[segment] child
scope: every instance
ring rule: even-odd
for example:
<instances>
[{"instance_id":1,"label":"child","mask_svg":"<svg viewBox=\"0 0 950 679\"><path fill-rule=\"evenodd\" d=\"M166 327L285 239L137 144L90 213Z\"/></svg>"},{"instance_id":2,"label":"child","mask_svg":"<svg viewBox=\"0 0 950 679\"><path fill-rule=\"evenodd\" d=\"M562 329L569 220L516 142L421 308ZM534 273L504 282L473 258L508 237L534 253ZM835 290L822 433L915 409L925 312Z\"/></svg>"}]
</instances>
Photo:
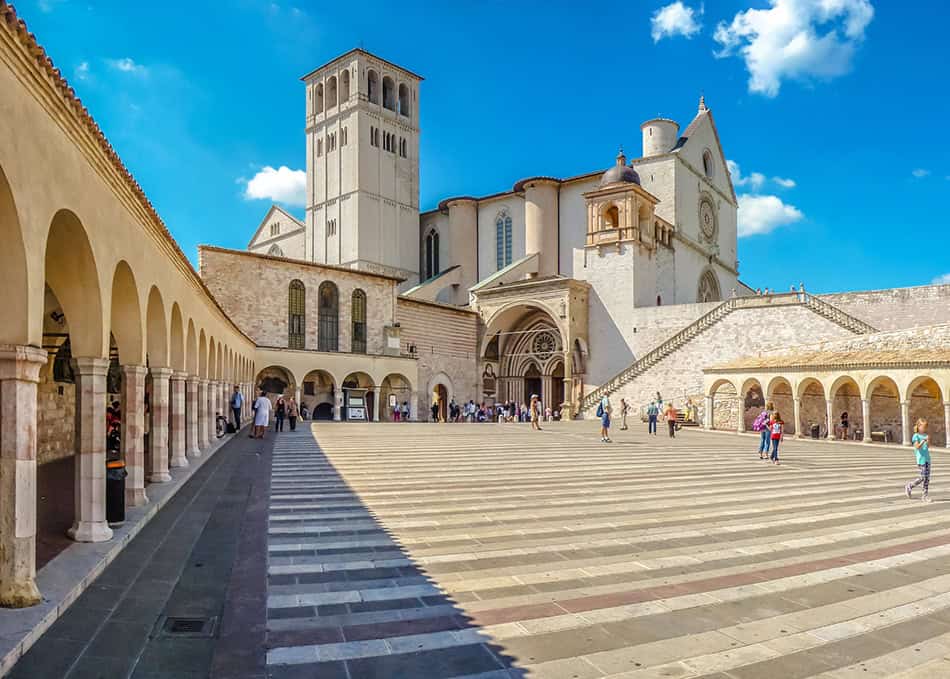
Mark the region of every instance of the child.
<instances>
[{"instance_id":1,"label":"child","mask_svg":"<svg viewBox=\"0 0 950 679\"><path fill-rule=\"evenodd\" d=\"M770 425L772 413L774 412L774 407L771 402L767 402L764 410L761 411L754 421L752 429L760 433L760 437L759 450L760 460L766 460L769 452L770 442Z\"/></svg>"},{"instance_id":2,"label":"child","mask_svg":"<svg viewBox=\"0 0 950 679\"><path fill-rule=\"evenodd\" d=\"M912 444L916 453L916 459L919 472L919 477L905 486L905 492L908 498L912 498L912 489L919 484L923 483L923 493L922 502L931 502L929 495L929 486L931 466L931 460L929 452L929 436L927 432L928 424L926 419L920 418L914 428L915 433L912 438Z\"/></svg>"},{"instance_id":3,"label":"child","mask_svg":"<svg viewBox=\"0 0 950 679\"><path fill-rule=\"evenodd\" d=\"M778 455L779 445L783 439L784 433L784 423L781 418L780 413L776 411L772 416L769 427L771 442L771 460L775 465L779 465L779 459Z\"/></svg>"}]
</instances>

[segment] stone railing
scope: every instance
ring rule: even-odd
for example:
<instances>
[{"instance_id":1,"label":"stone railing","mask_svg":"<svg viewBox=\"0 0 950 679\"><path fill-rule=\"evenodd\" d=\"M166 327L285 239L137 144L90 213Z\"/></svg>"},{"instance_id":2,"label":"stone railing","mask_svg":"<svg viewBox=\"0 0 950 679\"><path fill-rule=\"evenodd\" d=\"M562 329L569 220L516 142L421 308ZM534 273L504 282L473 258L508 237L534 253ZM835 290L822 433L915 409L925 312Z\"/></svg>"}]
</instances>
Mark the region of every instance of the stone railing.
<instances>
[{"instance_id":1,"label":"stone railing","mask_svg":"<svg viewBox=\"0 0 950 679\"><path fill-rule=\"evenodd\" d=\"M820 315L857 334L868 334L877 332L877 329L863 321L845 312L831 304L817 297L804 292L804 305Z\"/></svg>"}]
</instances>

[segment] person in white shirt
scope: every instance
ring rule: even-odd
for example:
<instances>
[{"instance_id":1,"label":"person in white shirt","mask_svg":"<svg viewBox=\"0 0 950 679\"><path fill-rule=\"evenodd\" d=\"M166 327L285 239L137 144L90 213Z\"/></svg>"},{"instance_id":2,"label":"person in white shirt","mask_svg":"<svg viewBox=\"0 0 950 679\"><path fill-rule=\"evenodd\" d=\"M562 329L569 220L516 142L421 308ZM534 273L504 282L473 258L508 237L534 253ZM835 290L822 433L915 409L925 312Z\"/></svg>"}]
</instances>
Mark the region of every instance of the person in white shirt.
<instances>
[{"instance_id":1,"label":"person in white shirt","mask_svg":"<svg viewBox=\"0 0 950 679\"><path fill-rule=\"evenodd\" d=\"M264 439L264 433L269 425L269 421L272 405L270 401L266 396L266 392L262 390L254 405L254 429L249 438L253 438Z\"/></svg>"}]
</instances>

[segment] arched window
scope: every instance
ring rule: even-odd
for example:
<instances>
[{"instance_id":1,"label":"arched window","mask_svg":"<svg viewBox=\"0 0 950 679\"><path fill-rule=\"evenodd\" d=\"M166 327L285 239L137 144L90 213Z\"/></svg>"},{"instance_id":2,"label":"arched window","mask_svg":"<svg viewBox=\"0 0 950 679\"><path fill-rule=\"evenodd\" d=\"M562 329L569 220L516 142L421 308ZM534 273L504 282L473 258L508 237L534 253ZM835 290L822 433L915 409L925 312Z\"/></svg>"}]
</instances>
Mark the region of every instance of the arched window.
<instances>
[{"instance_id":1,"label":"arched window","mask_svg":"<svg viewBox=\"0 0 950 679\"><path fill-rule=\"evenodd\" d=\"M306 295L304 283L296 279L289 284L288 299L288 348L295 349L303 349L305 345L305 299Z\"/></svg>"},{"instance_id":2,"label":"arched window","mask_svg":"<svg viewBox=\"0 0 950 679\"><path fill-rule=\"evenodd\" d=\"M364 291L357 289L352 294L351 305L352 327L352 344L351 351L355 353L366 353L367 345L366 310L366 295Z\"/></svg>"},{"instance_id":3,"label":"arched window","mask_svg":"<svg viewBox=\"0 0 950 679\"><path fill-rule=\"evenodd\" d=\"M331 76L327 82L327 100L326 105L328 109L337 106L337 80L336 76Z\"/></svg>"},{"instance_id":4,"label":"arched window","mask_svg":"<svg viewBox=\"0 0 950 679\"><path fill-rule=\"evenodd\" d=\"M269 255L279 257L283 257L283 253L281 248L276 244L271 246L268 252Z\"/></svg>"},{"instance_id":5,"label":"arched window","mask_svg":"<svg viewBox=\"0 0 950 679\"><path fill-rule=\"evenodd\" d=\"M316 113L322 113L324 110L324 89L322 84L318 84L316 88Z\"/></svg>"},{"instance_id":6,"label":"arched window","mask_svg":"<svg viewBox=\"0 0 950 679\"><path fill-rule=\"evenodd\" d=\"M616 205L612 205L604 212L604 229L615 229L619 228L619 210Z\"/></svg>"},{"instance_id":7,"label":"arched window","mask_svg":"<svg viewBox=\"0 0 950 679\"><path fill-rule=\"evenodd\" d=\"M398 90L399 113L404 116L409 117L410 115L410 105L409 88L404 84L400 84Z\"/></svg>"},{"instance_id":8,"label":"arched window","mask_svg":"<svg viewBox=\"0 0 950 679\"><path fill-rule=\"evenodd\" d=\"M388 76L384 76L382 84L383 107L394 111L396 110L395 91L395 84L392 78Z\"/></svg>"},{"instance_id":9,"label":"arched window","mask_svg":"<svg viewBox=\"0 0 950 679\"><path fill-rule=\"evenodd\" d=\"M425 245L425 278L428 279L436 276L439 272L439 234L434 228L427 234Z\"/></svg>"},{"instance_id":10,"label":"arched window","mask_svg":"<svg viewBox=\"0 0 950 679\"><path fill-rule=\"evenodd\" d=\"M372 69L368 71L367 78L368 98L371 103L378 104L379 102L379 85L378 74Z\"/></svg>"},{"instance_id":11,"label":"arched window","mask_svg":"<svg viewBox=\"0 0 950 679\"><path fill-rule=\"evenodd\" d=\"M511 264L512 260L512 221L510 215L506 212L502 212L496 219L496 259L497 269L499 270Z\"/></svg>"},{"instance_id":12,"label":"arched window","mask_svg":"<svg viewBox=\"0 0 950 679\"><path fill-rule=\"evenodd\" d=\"M703 166L706 177L712 179L715 173L715 166L711 152L707 148L703 153Z\"/></svg>"},{"instance_id":13,"label":"arched window","mask_svg":"<svg viewBox=\"0 0 950 679\"><path fill-rule=\"evenodd\" d=\"M718 280L715 274L712 270L707 268L701 276L698 285L697 302L716 302L722 299Z\"/></svg>"},{"instance_id":14,"label":"arched window","mask_svg":"<svg viewBox=\"0 0 950 679\"><path fill-rule=\"evenodd\" d=\"M374 136L375 146L379 148L380 142L380 131L378 127L377 129L376 127Z\"/></svg>"},{"instance_id":15,"label":"arched window","mask_svg":"<svg viewBox=\"0 0 950 679\"><path fill-rule=\"evenodd\" d=\"M338 318L339 314L338 301L338 290L335 284L329 281L323 281L318 290L318 351L338 351Z\"/></svg>"},{"instance_id":16,"label":"arched window","mask_svg":"<svg viewBox=\"0 0 950 679\"><path fill-rule=\"evenodd\" d=\"M339 96L340 104L348 100L350 96L350 77L349 70L344 70L340 77L340 92Z\"/></svg>"}]
</instances>

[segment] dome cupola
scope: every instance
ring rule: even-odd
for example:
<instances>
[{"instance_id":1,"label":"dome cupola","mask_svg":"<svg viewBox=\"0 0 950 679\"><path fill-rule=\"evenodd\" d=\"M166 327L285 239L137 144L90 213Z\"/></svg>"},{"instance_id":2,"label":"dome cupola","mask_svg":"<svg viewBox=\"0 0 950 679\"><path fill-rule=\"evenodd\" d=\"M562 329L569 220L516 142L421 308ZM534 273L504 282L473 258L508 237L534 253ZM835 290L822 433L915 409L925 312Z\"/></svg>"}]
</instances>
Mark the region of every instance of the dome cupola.
<instances>
[{"instance_id":1,"label":"dome cupola","mask_svg":"<svg viewBox=\"0 0 950 679\"><path fill-rule=\"evenodd\" d=\"M626 165L626 158L621 147L616 159L616 164L605 172L600 181L600 186L619 183L631 183L640 184L640 178L636 171L630 166Z\"/></svg>"}]
</instances>

